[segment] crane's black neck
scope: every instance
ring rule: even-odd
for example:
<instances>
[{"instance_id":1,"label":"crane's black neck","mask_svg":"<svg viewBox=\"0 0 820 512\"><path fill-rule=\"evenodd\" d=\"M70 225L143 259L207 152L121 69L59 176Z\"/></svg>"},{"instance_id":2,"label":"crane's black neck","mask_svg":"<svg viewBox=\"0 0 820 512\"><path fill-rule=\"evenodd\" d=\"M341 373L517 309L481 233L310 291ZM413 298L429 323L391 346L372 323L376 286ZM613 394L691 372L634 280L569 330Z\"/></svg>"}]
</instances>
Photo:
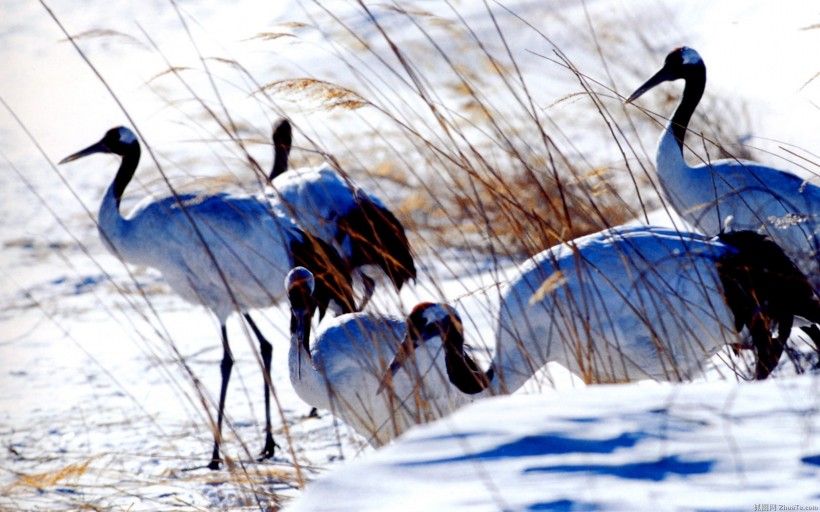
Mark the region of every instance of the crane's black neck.
<instances>
[{"instance_id":1,"label":"crane's black neck","mask_svg":"<svg viewBox=\"0 0 820 512\"><path fill-rule=\"evenodd\" d=\"M274 158L273 167L268 180L272 180L287 171L288 167L289 148L280 145L274 144Z\"/></svg>"},{"instance_id":2,"label":"crane's black neck","mask_svg":"<svg viewBox=\"0 0 820 512\"><path fill-rule=\"evenodd\" d=\"M297 333L299 329L298 321L297 316L293 311L291 311L290 318L290 328L291 336L293 343L297 343ZM307 342L307 347L309 348L309 340ZM301 347L298 347L297 350L301 350ZM310 350L308 349L308 354Z\"/></svg>"},{"instance_id":3,"label":"crane's black neck","mask_svg":"<svg viewBox=\"0 0 820 512\"><path fill-rule=\"evenodd\" d=\"M704 64L692 66L684 78L685 84L682 99L670 122L670 126L673 134L682 152L684 143L685 136L690 120L702 97L705 89L706 77L706 69Z\"/></svg>"},{"instance_id":4,"label":"crane's black neck","mask_svg":"<svg viewBox=\"0 0 820 512\"><path fill-rule=\"evenodd\" d=\"M301 323L293 309L291 311L291 321L290 328L292 338L296 338L296 333L302 330L303 335L301 347L298 349L304 349L310 358L311 334L311 324L313 315L312 311L314 306L310 305L306 307L301 320Z\"/></svg>"},{"instance_id":5,"label":"crane's black neck","mask_svg":"<svg viewBox=\"0 0 820 512\"><path fill-rule=\"evenodd\" d=\"M283 119L274 126L272 141L274 150L274 161L272 170L269 177L271 181L278 176L287 171L289 154L292 146L292 128L288 119Z\"/></svg>"},{"instance_id":6,"label":"crane's black neck","mask_svg":"<svg viewBox=\"0 0 820 512\"><path fill-rule=\"evenodd\" d=\"M448 343L446 343L445 356L445 362L449 380L454 385L462 392L466 394L476 394L485 390L490 384L494 376L494 370L492 366L485 372L481 370L472 358L461 350L457 350Z\"/></svg>"},{"instance_id":7,"label":"crane's black neck","mask_svg":"<svg viewBox=\"0 0 820 512\"><path fill-rule=\"evenodd\" d=\"M310 344L311 326L313 315L316 309L317 305L311 289L307 282L303 281L292 284L287 291L291 314L290 330L293 342L295 343L300 333L302 336L302 346L296 350L303 348L310 358Z\"/></svg>"},{"instance_id":8,"label":"crane's black neck","mask_svg":"<svg viewBox=\"0 0 820 512\"><path fill-rule=\"evenodd\" d=\"M141 151L138 141L128 145L126 150L122 155L122 161L113 183L113 192L117 207L119 207L122 197L127 186L132 179L140 159Z\"/></svg>"}]
</instances>

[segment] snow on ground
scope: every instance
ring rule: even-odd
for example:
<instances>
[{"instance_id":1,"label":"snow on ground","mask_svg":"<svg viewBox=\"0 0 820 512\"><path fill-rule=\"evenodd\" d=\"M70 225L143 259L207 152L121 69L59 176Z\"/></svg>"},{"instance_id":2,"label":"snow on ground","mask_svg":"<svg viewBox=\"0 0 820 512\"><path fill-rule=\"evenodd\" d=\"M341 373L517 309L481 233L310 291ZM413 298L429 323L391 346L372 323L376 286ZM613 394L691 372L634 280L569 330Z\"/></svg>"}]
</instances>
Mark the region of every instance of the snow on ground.
<instances>
[{"instance_id":1,"label":"snow on ground","mask_svg":"<svg viewBox=\"0 0 820 512\"><path fill-rule=\"evenodd\" d=\"M0 54L6 66L0 89L0 447L0 510L100 509L105 510L255 509L286 504L310 480L302 511L325 499L340 507L398 509L411 498L438 508L570 510L661 508L754 510L755 503L816 504L818 407L817 376L792 377L753 386L710 376L697 385L639 385L585 388L555 367L525 395L479 403L450 420L415 431L398 444L376 453L326 413L312 419L286 379L287 319L283 306L256 314L275 345L273 380L282 414L273 418L281 450L273 462L255 463L263 438L262 379L254 342L233 318L229 324L236 364L229 394L225 449L235 469L213 473L197 468L208 458L221 352L216 322L208 312L181 302L153 270L123 265L103 249L94 226L95 211L117 163L103 156L65 169L51 164L100 138L109 127L125 123L139 128L174 185L229 172L239 181L248 181L245 162L174 75L166 72L169 59L209 107L219 106L195 48L169 2L46 2L88 55L132 118L128 120L41 5L23 0L5 0L0 21ZM590 23L605 46L635 36L621 27L639 26L655 52L650 60L635 41L635 67L643 79L656 70L665 51L683 43L697 48L709 65L708 95L735 94L749 101L756 145L772 153L763 159L818 155L820 80L811 80L818 71L818 14L809 1L788 7L765 1L735 3L601 0L585 2L514 0L503 4L534 26L528 27L493 3L492 8L539 107L547 109L579 151L615 161L619 155L588 102L556 101L578 90L577 79L544 59L553 49L535 29L542 31L584 71L598 79L606 77L591 41ZM217 81L223 100L248 140L248 152L266 168L270 159L270 121L286 112L321 146L358 144L377 155L381 141L352 137L361 127L385 122L365 112L324 112L291 100L273 104L250 92L277 79L306 76L335 81L369 93L405 90L397 77L367 71L379 68L372 55L353 52L356 70L341 64L333 51L359 46L349 38L331 38L309 25L327 22L326 6L382 52L385 45L354 2L313 3L242 0L225 7L177 2L203 56ZM434 249L424 254L421 282L398 298L385 291L374 302L380 311L404 312L418 300L452 300L462 312L469 341L478 350L491 345L499 290L493 285L507 275L482 255ZM125 211L148 193L168 193L147 154L123 204ZM497 51L501 46L483 4L454 1L455 8ZM396 11L383 6L373 12L410 52L420 36ZM446 3L417 1L406 5L454 18ZM460 41L444 30L439 41L452 55L461 51ZM611 69L622 96L638 86ZM652 148L657 129L640 133L642 147ZM224 58L234 58L258 81L254 84ZM296 37L254 38L279 32L294 33ZM805 173L817 166L802 160Z\"/></svg>"},{"instance_id":2,"label":"snow on ground","mask_svg":"<svg viewBox=\"0 0 820 512\"><path fill-rule=\"evenodd\" d=\"M488 399L472 404L435 423L417 427L392 445L354 461L313 482L287 511L434 511L563 510L567 511L628 510L788 510L768 506L804 506L800 510L820 510L820 457L818 376L740 385L728 381L677 385L637 384L597 386L538 395L515 395Z\"/></svg>"}]
</instances>

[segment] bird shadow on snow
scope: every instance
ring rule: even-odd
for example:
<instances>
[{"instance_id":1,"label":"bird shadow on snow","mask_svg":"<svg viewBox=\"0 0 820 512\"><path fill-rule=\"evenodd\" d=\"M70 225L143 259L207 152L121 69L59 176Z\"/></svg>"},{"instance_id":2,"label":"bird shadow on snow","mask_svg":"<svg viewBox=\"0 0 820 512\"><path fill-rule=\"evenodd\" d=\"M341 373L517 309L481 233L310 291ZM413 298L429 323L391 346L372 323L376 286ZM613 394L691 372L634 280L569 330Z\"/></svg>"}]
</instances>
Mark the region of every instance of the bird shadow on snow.
<instances>
[{"instance_id":1,"label":"bird shadow on snow","mask_svg":"<svg viewBox=\"0 0 820 512\"><path fill-rule=\"evenodd\" d=\"M820 454L816 455L808 456L801 458L802 463L807 465L820 466ZM820 500L820 492L814 498Z\"/></svg>"},{"instance_id":2,"label":"bird shadow on snow","mask_svg":"<svg viewBox=\"0 0 820 512\"><path fill-rule=\"evenodd\" d=\"M651 461L615 465L593 464L544 466L529 468L524 471L525 474L540 473L576 473L580 472L606 476L613 476L624 479L635 480L644 480L658 482L665 480L669 476L681 476L705 474L710 472L715 462L709 460L687 461L682 460L677 456L670 456Z\"/></svg>"},{"instance_id":3,"label":"bird shadow on snow","mask_svg":"<svg viewBox=\"0 0 820 512\"><path fill-rule=\"evenodd\" d=\"M560 512L593 512L606 509L596 503L572 501L572 500L563 499L550 502L537 503L527 507L526 511L537 512L541 511Z\"/></svg>"},{"instance_id":4,"label":"bird shadow on snow","mask_svg":"<svg viewBox=\"0 0 820 512\"><path fill-rule=\"evenodd\" d=\"M624 431L617 436L601 437L592 436L588 438L578 436L579 432L575 428L571 430L573 434L554 432L524 435L504 444L495 445L485 450L472 452L457 456L428 460L402 462L401 466L409 467L423 465L457 463L468 461L487 461L514 458L567 455L576 454L612 454L618 450L635 448L641 441L648 439L663 441L679 434L690 433L707 425L704 421L692 418L680 417L667 408L657 408L645 411L631 412L595 417L569 417L557 420L576 425L584 425L592 429L599 425L621 424ZM457 438L462 439L503 435L499 432L484 432L475 431L454 433L450 435L424 439L427 442L447 442Z\"/></svg>"},{"instance_id":5,"label":"bird shadow on snow","mask_svg":"<svg viewBox=\"0 0 820 512\"><path fill-rule=\"evenodd\" d=\"M524 436L511 442L496 446L486 450L453 457L432 460L405 462L399 465L407 467L434 464L441 464L456 463L468 461L486 461L510 458L535 457L553 455L566 455L576 453L610 454L621 448L632 448L642 439L646 436L642 433L623 433L616 437L605 439L581 439L555 434L541 434Z\"/></svg>"},{"instance_id":6,"label":"bird shadow on snow","mask_svg":"<svg viewBox=\"0 0 820 512\"><path fill-rule=\"evenodd\" d=\"M642 452L641 444L645 441L668 441L680 434L691 434L704 426L704 422L693 418L679 417L666 408L659 408L654 410L607 415L596 418L587 417L564 418L570 423L587 425L594 429L598 424L621 425L621 432L606 436L592 435L588 433L542 432L520 436L502 444L497 444L482 450L466 454L429 460L404 462L398 465L405 467L480 461L486 462L518 458L539 457L538 464L524 468L521 474L562 474L582 473L614 477L627 480L663 481L670 477L682 477L709 473L716 464L715 460L697 458L691 459L684 454L672 454L659 458L651 458L618 464L602 464L588 463L568 464L564 456L581 454L607 455L622 451ZM529 510L595 510L594 504L549 502L536 505ZM803 461L807 464L820 464L818 457L808 457ZM545 457L558 456L554 464L544 465ZM471 437L460 433L457 437ZM583 508L588 504L593 508Z\"/></svg>"},{"instance_id":7,"label":"bird shadow on snow","mask_svg":"<svg viewBox=\"0 0 820 512\"><path fill-rule=\"evenodd\" d=\"M802 457L801 462L805 464L810 465L820 466L820 455L816 455L812 456Z\"/></svg>"}]
</instances>

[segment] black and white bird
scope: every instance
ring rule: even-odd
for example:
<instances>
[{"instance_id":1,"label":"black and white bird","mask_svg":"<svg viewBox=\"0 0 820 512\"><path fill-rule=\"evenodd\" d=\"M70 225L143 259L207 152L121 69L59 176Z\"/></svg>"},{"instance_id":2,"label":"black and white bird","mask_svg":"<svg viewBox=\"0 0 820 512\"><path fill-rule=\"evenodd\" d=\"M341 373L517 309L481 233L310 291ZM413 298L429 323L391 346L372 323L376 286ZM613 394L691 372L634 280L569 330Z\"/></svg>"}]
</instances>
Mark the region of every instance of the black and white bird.
<instances>
[{"instance_id":1,"label":"black and white bird","mask_svg":"<svg viewBox=\"0 0 820 512\"><path fill-rule=\"evenodd\" d=\"M298 396L308 404L329 411L360 434L373 446L383 445L413 425L433 420L445 415L470 400L447 385L447 367L436 354L443 346L442 340L458 335L462 328L455 309L443 304L421 304L405 319L362 312L338 316L326 322L322 331L311 342L311 313L315 284L312 272L297 266L288 275L286 281L291 307L291 343L289 355L290 380ZM377 393L390 361L396 356L404 338L416 340L423 338L427 343L414 353L413 372L406 372L392 381L390 393ZM446 317L436 323L431 320Z\"/></svg>"},{"instance_id":2,"label":"black and white bird","mask_svg":"<svg viewBox=\"0 0 820 512\"><path fill-rule=\"evenodd\" d=\"M465 345L463 324L457 311L446 304L434 303L421 303L415 307L408 317L408 332L386 370L381 379L377 394L381 394L387 387L395 394L395 383L400 370L408 365L408 361L417 366L416 354L433 338L442 348L433 352L433 356L443 361L449 385L442 378L438 380L439 391L432 398L446 396L449 403L456 403L460 405L480 396L483 391L491 392L495 377L495 363L490 364L488 370L482 371L476 362L464 349ZM453 385L457 391L454 397L461 397L461 402L453 398Z\"/></svg>"},{"instance_id":3,"label":"black and white bird","mask_svg":"<svg viewBox=\"0 0 820 512\"><path fill-rule=\"evenodd\" d=\"M273 129L274 163L269 178L273 192L270 196L284 205L288 214L293 217L302 229L336 248L352 273L362 279L364 286L364 297L360 303L359 310L365 305L374 291L375 280L369 275L375 266L385 274L399 291L407 280L416 280L416 267L403 226L378 198L368 193L345 176L327 166L288 170L288 157L291 150L292 130L290 122L284 118Z\"/></svg>"},{"instance_id":4,"label":"black and white bird","mask_svg":"<svg viewBox=\"0 0 820 512\"><path fill-rule=\"evenodd\" d=\"M159 199L147 198L126 217L120 211L121 199L138 166L141 150L136 136L129 128L119 127L108 131L100 141L62 160L62 164L96 153L112 153L122 157L121 164L101 203L98 218L99 233L107 248L124 262L152 267L159 270L176 293L189 302L204 305L216 315L221 327L223 354L221 365L221 384L212 460L207 466L216 470L221 462L219 449L226 394L233 364L226 328L226 320L234 312L242 313L259 339L265 374L266 440L261 455L267 458L273 456L275 447L271 429L269 388L272 347L247 313L252 309L268 307L282 298L286 292L282 284L287 273L294 265L304 265L317 275L315 307L321 317L332 302L343 312L353 311L351 278L339 256L332 247L305 235L294 222L262 197L221 193L212 195L184 194Z\"/></svg>"},{"instance_id":5,"label":"black and white bird","mask_svg":"<svg viewBox=\"0 0 820 512\"><path fill-rule=\"evenodd\" d=\"M765 379L778 363L796 316L808 322L820 322L820 305L805 277L776 244L755 232L743 231L723 234L710 238L663 228L634 226L614 228L550 248L520 265L501 301L495 352L488 371L481 371L470 358L450 356L447 366L450 384L471 399L487 394L514 392L548 362L557 362L589 383L609 383L648 379L677 381L689 379L705 370L712 356L726 346L750 348L756 351L755 379ZM390 365L388 373L395 376L403 364L401 355ZM450 343L453 353L459 353L459 343ZM405 354L410 349L404 346L398 353Z\"/></svg>"},{"instance_id":6,"label":"black and white bird","mask_svg":"<svg viewBox=\"0 0 820 512\"><path fill-rule=\"evenodd\" d=\"M613 382L646 379L683 381L701 373L712 355L727 345L754 348L757 358L754 378L763 379L776 367L797 316L810 323L820 322L820 304L806 278L776 243L751 231L727 232L711 238L667 228L637 226L612 228L549 249L524 262L502 300L498 330L496 362L502 383L510 390L517 389L533 372L553 360L589 382Z\"/></svg>"},{"instance_id":7,"label":"black and white bird","mask_svg":"<svg viewBox=\"0 0 820 512\"><path fill-rule=\"evenodd\" d=\"M715 235L723 230L727 220L731 218L730 228L736 230L753 230L766 234L780 246L811 281L815 290L820 290L820 187L789 172L751 162L729 159L717 160L694 166L687 165L683 153L686 133L690 120L704 93L706 81L706 67L700 55L693 48L681 47L669 53L662 68L634 92L625 102L631 103L648 91L663 82L683 79L685 83L681 101L660 137L656 157L657 173L662 190L675 211L696 229L708 235Z\"/></svg>"}]
</instances>

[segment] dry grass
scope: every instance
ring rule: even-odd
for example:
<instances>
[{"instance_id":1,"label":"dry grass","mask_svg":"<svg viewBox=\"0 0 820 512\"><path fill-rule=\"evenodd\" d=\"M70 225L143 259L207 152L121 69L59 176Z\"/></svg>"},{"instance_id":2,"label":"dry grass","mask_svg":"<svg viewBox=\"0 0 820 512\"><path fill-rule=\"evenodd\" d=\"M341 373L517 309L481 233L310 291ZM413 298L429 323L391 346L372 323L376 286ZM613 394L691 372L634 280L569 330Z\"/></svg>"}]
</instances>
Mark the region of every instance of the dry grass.
<instances>
[{"instance_id":1,"label":"dry grass","mask_svg":"<svg viewBox=\"0 0 820 512\"><path fill-rule=\"evenodd\" d=\"M363 183L371 183L403 223L419 256L435 261L443 249L459 249L477 260L491 258L520 261L553 245L623 223L660 206L646 151L629 143L636 126L651 123L645 116L633 120L612 87L591 79L558 50L541 59L544 81L558 75L574 86L574 93L548 100L533 91L539 72L522 66L523 55L507 46L507 29L495 24L492 41L482 40L464 18L385 6L400 23L387 25L362 2L359 12L369 23L353 26L326 10L312 23L292 22L252 39L273 45L299 39L299 31L322 29L327 40L337 41L338 59L356 80L342 85L325 78L293 76L263 84L236 60L201 58L202 70L215 90L217 79L244 81L249 95L266 111L302 120L303 130L296 130L302 146L293 153L294 166L326 160ZM176 66L166 61L169 67L153 76L148 85L182 89L181 98L168 98L168 104L179 108L184 121L213 137L209 143L231 154L224 161L227 176L196 184L201 188L245 187L256 193L266 171L249 147L252 143L269 140L268 125L232 115L231 105L210 103L191 83L192 68ZM296 469L250 468L228 463L228 474L169 474L172 482L231 481L240 496L235 506L277 511L282 501L268 486L271 481L301 487L298 463ZM593 53L606 40L607 53L599 55L608 67L626 70L619 82L639 85L652 70L634 64L634 53L618 51L633 47L635 40L622 35L620 27L584 34ZM3 492L20 493L22 488L49 489L83 479L97 460L93 458L41 473L23 475ZM742 105L710 109L710 119L695 119L694 131L708 126L708 140L735 141L740 138L733 131ZM332 135L333 147L310 130L312 115L321 121L323 115L349 116L357 129ZM573 144L576 133L601 134L601 149L592 155ZM202 392L184 357L174 349L167 352L179 365L180 377ZM650 110L670 114L679 98L652 94ZM561 285L562 276L556 274L534 292L534 301ZM418 40L400 42L392 31L411 25L418 31ZM80 36L126 39L129 45L133 36L97 31ZM148 149L165 185L177 191L159 161ZM141 44L162 54L143 30ZM660 63L660 54L648 51L644 62ZM280 104L298 104L298 111L284 112ZM248 176L238 176L234 162L244 163L238 168ZM124 491L139 494L139 483ZM523 22L515 30L535 30ZM499 15L498 9L488 8L488 17ZM207 409L209 401L200 393L200 402ZM551 40L534 38L550 48Z\"/></svg>"},{"instance_id":2,"label":"dry grass","mask_svg":"<svg viewBox=\"0 0 820 512\"><path fill-rule=\"evenodd\" d=\"M382 23L383 12L361 4L361 15L372 23L367 36L328 10L310 26L321 28L328 40L341 41L337 56L359 83L342 85L312 78L285 79L261 87L257 94L271 94L270 102L296 99L294 116L322 108L356 121L356 131L338 134L339 144L329 149L307 139L332 165L361 180L376 181L422 252L448 247L521 259L561 242L642 216L660 205L653 180L652 165L641 147L632 147L626 135L634 123L646 124L646 118L632 119L610 87L591 79L559 51L543 59L543 79L577 83L574 94L540 105L532 77L542 74L520 64L523 56L509 49L504 31L498 24L492 41L481 40L467 21L454 12L449 18L390 5L381 7L396 17ZM651 72L635 62L661 62L658 52L645 49L646 59L635 59L635 37L623 37L621 27L609 27L587 35L591 52L603 39L609 43L604 56L607 68L626 70L619 81L637 86ZM722 99L721 104L709 106L710 120L696 119L692 129L708 126L707 140L739 142L735 121L744 108ZM572 137L584 131L601 134L601 147L611 149L591 156L574 146ZM652 111L671 113L679 97L654 95ZM419 35L413 43L396 41L392 30L412 25ZM724 145L704 147L704 151L726 152ZM559 105L571 102L574 106L555 113ZM522 20L517 28L536 31ZM497 16L499 9L487 8L488 16ZM376 63L362 71L361 62ZM547 47L552 42L542 35Z\"/></svg>"},{"instance_id":3,"label":"dry grass","mask_svg":"<svg viewBox=\"0 0 820 512\"><path fill-rule=\"evenodd\" d=\"M229 460L227 470L220 472L201 472L167 471L161 475L141 475L120 467L118 459L110 454L101 454L93 457L40 473L19 474L14 482L2 488L3 500L0 504L0 511L5 503L15 509L22 507L41 506L48 510L59 509L101 511L108 510L128 510L132 507L142 510L150 509L165 510L209 510L210 508L191 501L191 489L213 489L213 503L219 503L220 509L246 509L270 511L280 510L289 500L281 494L281 489L296 488L300 485L293 467L269 466L249 467ZM139 458L140 454L130 454L130 458Z\"/></svg>"},{"instance_id":4,"label":"dry grass","mask_svg":"<svg viewBox=\"0 0 820 512\"><path fill-rule=\"evenodd\" d=\"M68 465L58 469L37 474L25 475L20 476L17 483L13 484L4 491L8 492L17 486L27 486L42 490L50 488L59 485L66 485L70 481L75 481L85 474L93 459L88 459L82 462Z\"/></svg>"}]
</instances>

